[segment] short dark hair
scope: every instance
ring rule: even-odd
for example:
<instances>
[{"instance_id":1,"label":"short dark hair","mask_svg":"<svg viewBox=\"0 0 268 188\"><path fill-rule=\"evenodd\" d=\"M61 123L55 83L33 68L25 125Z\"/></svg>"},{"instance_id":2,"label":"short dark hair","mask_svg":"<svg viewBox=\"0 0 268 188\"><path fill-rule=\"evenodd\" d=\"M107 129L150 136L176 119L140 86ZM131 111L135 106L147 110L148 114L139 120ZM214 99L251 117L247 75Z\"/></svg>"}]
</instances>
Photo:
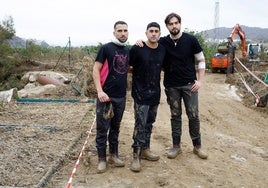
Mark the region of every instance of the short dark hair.
<instances>
[{"instance_id":1,"label":"short dark hair","mask_svg":"<svg viewBox=\"0 0 268 188\"><path fill-rule=\"evenodd\" d=\"M127 25L127 23L123 21L117 21L116 23L115 21L114 28L115 29L117 25L122 24L123 25Z\"/></svg>"},{"instance_id":2,"label":"short dark hair","mask_svg":"<svg viewBox=\"0 0 268 188\"><path fill-rule=\"evenodd\" d=\"M152 22L147 25L147 30L151 27L157 27L160 31L160 25L156 22Z\"/></svg>"},{"instance_id":3,"label":"short dark hair","mask_svg":"<svg viewBox=\"0 0 268 188\"><path fill-rule=\"evenodd\" d=\"M171 18L176 17L178 20L180 24L181 22L181 18L178 14L174 13L170 13L170 14L166 16L165 21L164 21L166 25L169 23L170 19L173 19Z\"/></svg>"}]
</instances>

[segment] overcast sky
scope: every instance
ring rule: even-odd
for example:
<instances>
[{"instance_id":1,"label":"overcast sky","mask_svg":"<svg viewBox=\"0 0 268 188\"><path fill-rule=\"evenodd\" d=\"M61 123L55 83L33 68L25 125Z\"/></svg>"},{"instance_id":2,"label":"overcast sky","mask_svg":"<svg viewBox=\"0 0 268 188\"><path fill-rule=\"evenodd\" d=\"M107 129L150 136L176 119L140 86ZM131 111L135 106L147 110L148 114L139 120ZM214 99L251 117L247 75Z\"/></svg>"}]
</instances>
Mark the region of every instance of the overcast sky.
<instances>
[{"instance_id":1,"label":"overcast sky","mask_svg":"<svg viewBox=\"0 0 268 188\"><path fill-rule=\"evenodd\" d=\"M164 24L164 19L168 13L175 12L182 16L182 29L187 28L194 31L201 31L214 28L215 16L215 4L216 0L0 0L0 20L1 22L10 15L13 19L16 32L16 36L27 39L32 39L43 40L52 45L59 45L64 46L67 44L70 36L72 46L86 45L110 42L113 38L113 23L119 20L127 21L129 27L129 41L131 45L138 39L144 39L146 26L149 22L154 21L158 22L161 26L162 36L168 34L167 30ZM219 27L232 27L237 23L251 27L268 28L268 15L267 10L268 4L268 0L218 0L219 4L219 16L218 23Z\"/></svg>"}]
</instances>

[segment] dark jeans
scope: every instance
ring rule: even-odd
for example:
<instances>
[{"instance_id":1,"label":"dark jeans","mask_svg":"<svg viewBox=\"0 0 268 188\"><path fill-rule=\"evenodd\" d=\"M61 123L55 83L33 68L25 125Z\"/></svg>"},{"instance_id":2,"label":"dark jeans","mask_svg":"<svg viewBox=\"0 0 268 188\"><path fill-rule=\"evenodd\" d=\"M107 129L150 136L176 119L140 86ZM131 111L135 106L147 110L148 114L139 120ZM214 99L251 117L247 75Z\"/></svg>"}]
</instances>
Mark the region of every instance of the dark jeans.
<instances>
[{"instance_id":1,"label":"dark jeans","mask_svg":"<svg viewBox=\"0 0 268 188\"><path fill-rule=\"evenodd\" d=\"M99 160L100 159L106 159L106 155L107 139L109 143L109 152L112 154L118 154L118 140L120 129L120 125L123 115L125 108L126 99L125 97L123 98L112 98L111 101L113 108L114 115L112 118L108 119L104 119L103 116L104 111L105 107L109 102L100 102L97 98L96 111L96 127L97 131L96 140L96 146L98 153ZM108 134L108 139L107 137Z\"/></svg>"},{"instance_id":2,"label":"dark jeans","mask_svg":"<svg viewBox=\"0 0 268 188\"><path fill-rule=\"evenodd\" d=\"M150 140L152 131L153 123L154 123L156 118L158 105L142 105L135 103L134 104L135 125L133 135L133 140L134 142L132 146L135 151L135 148L142 148L140 149L150 148Z\"/></svg>"},{"instance_id":3,"label":"dark jeans","mask_svg":"<svg viewBox=\"0 0 268 188\"><path fill-rule=\"evenodd\" d=\"M173 146L180 146L181 141L182 127L182 117L181 119L182 111L182 100L183 100L185 107L189 123L189 133L192 140L193 145L196 146L201 146L200 122L199 118L198 101L198 92L191 92L191 88L193 84L189 84L181 87L171 88L165 88L165 92L167 97L167 103L169 104L171 113L171 124L172 134Z\"/></svg>"}]
</instances>

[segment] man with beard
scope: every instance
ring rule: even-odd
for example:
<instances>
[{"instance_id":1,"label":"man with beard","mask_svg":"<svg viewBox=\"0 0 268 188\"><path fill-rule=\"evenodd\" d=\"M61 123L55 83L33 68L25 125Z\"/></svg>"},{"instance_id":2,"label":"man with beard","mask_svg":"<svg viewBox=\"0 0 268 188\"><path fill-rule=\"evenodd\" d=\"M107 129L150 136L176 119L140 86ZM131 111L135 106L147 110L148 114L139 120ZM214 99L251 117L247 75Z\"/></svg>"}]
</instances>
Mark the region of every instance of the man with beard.
<instances>
[{"instance_id":1,"label":"man with beard","mask_svg":"<svg viewBox=\"0 0 268 188\"><path fill-rule=\"evenodd\" d=\"M175 13L170 13L165 19L166 26L170 34L164 37L160 38L159 43L163 45L166 49L166 58L164 62L164 81L165 91L167 98L167 103L169 104L171 113L171 123L173 147L168 151L167 158L174 159L182 152L181 147L182 121L181 114L182 116L182 99L184 103L189 124L189 132L193 146L193 153L202 159L206 159L208 156L201 148L201 140L200 125L198 103L198 91L202 84L203 79L205 75L205 58L203 54L202 49L197 39L193 36L185 32L181 32L181 17ZM197 60L198 66L198 76L197 78L195 64Z\"/></svg>"},{"instance_id":2,"label":"man with beard","mask_svg":"<svg viewBox=\"0 0 268 188\"><path fill-rule=\"evenodd\" d=\"M93 77L98 96L96 106L96 127L97 131L96 138L96 146L98 154L98 165L97 172L102 173L106 171L106 151L107 139L109 143L109 154L110 154L108 162L117 167L124 167L125 165L124 161L118 156L118 140L120 129L120 125L125 107L126 99L127 77L129 57L129 50L127 46L128 32L128 26L126 22L122 21L117 21L114 25L114 29L113 33L115 38L113 41L103 45L98 52L93 69Z\"/></svg>"}]
</instances>

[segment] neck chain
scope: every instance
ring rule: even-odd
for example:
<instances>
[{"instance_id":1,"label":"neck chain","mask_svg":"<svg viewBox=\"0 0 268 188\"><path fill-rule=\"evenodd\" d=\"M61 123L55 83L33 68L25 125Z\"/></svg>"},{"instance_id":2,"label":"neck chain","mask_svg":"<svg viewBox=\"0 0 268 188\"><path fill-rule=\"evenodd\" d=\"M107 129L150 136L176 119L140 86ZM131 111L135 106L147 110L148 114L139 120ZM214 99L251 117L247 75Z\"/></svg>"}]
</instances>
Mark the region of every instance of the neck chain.
<instances>
[{"instance_id":1,"label":"neck chain","mask_svg":"<svg viewBox=\"0 0 268 188\"><path fill-rule=\"evenodd\" d=\"M172 39L174 43L174 44L176 48L179 38L177 39Z\"/></svg>"},{"instance_id":2,"label":"neck chain","mask_svg":"<svg viewBox=\"0 0 268 188\"><path fill-rule=\"evenodd\" d=\"M179 40L182 35L182 32L180 32L178 36L178 38L174 39L170 36L170 37L173 41L175 46L176 47Z\"/></svg>"}]
</instances>

